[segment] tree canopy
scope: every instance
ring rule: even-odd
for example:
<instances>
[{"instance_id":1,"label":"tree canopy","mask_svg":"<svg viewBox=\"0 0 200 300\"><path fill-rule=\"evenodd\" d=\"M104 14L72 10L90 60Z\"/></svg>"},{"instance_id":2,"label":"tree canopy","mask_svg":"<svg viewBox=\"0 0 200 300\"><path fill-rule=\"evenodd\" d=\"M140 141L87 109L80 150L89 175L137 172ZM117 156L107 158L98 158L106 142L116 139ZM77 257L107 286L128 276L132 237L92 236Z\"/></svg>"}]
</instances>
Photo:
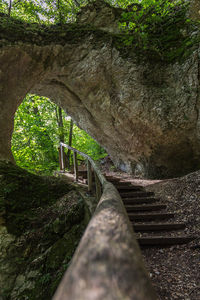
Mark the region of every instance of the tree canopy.
<instances>
[{"instance_id":1,"label":"tree canopy","mask_svg":"<svg viewBox=\"0 0 200 300\"><path fill-rule=\"evenodd\" d=\"M0 10L10 16L20 18L26 21L30 22L47 23L45 24L54 23L65 23L70 22L75 20L75 16L82 6L95 1L89 0L32 0L28 1L24 0L0 0ZM150 7L153 19L158 19L158 15L162 17L170 13L171 8L177 7L181 5L188 5L189 1L185 0L173 0L175 1L167 0L106 0L107 3L113 6L118 7L125 8L129 7L129 12L135 12L139 10L139 14L138 19L142 14L144 18L147 10L148 11ZM135 14L129 13L129 18L131 16L135 16Z\"/></svg>"}]
</instances>

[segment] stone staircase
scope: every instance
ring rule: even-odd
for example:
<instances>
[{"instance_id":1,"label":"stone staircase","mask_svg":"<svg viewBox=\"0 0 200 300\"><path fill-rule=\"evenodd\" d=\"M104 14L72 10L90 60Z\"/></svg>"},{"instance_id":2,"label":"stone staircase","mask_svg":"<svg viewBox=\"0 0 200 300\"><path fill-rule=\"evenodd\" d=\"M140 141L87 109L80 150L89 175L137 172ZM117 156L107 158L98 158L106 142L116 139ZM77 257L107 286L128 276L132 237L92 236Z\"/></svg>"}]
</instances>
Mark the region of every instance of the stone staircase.
<instances>
[{"instance_id":1,"label":"stone staircase","mask_svg":"<svg viewBox=\"0 0 200 300\"><path fill-rule=\"evenodd\" d=\"M128 181L120 181L122 179L111 176L106 176L106 179L110 182L114 184L120 194L130 220L137 235L137 240L141 246L156 246L160 247L172 245L183 244L190 242L196 238L193 236L185 236L182 232L186 227L186 223L178 223L172 220L177 216L174 212L168 212L166 204L161 202L161 199L156 198L153 192L146 192L143 187L134 185ZM87 175L87 171L81 171L82 179L86 181Z\"/></svg>"}]
</instances>

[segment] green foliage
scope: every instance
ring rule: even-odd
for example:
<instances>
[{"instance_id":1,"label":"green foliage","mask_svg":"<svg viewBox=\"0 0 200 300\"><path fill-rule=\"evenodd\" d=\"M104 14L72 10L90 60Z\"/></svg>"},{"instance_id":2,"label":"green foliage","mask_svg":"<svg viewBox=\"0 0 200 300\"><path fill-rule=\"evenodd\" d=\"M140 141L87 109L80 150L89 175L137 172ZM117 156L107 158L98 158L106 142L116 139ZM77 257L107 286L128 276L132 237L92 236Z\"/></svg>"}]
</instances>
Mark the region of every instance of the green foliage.
<instances>
[{"instance_id":1,"label":"green foliage","mask_svg":"<svg viewBox=\"0 0 200 300\"><path fill-rule=\"evenodd\" d=\"M57 143L57 139L54 130L56 119L55 112L56 106L44 97L40 97L32 95L28 95L24 100L20 106L15 116L15 127L12 140L12 148L13 154L17 164L22 167L34 172L40 172L47 173L52 170L57 168L58 164Z\"/></svg>"},{"instance_id":2,"label":"green foliage","mask_svg":"<svg viewBox=\"0 0 200 300\"><path fill-rule=\"evenodd\" d=\"M28 1L24 0L12 0L11 16L13 17L21 19L27 22L33 22L49 24L52 23L65 23L74 20L76 14L82 5L84 5L88 2L84 0L75 1L71 0L32 0ZM0 0L0 10L5 13L8 13L9 9L9 0Z\"/></svg>"},{"instance_id":3,"label":"green foliage","mask_svg":"<svg viewBox=\"0 0 200 300\"><path fill-rule=\"evenodd\" d=\"M73 141L72 146L77 149L87 154L93 158L95 160L97 160L101 158L104 158L107 154L103 148L91 137L83 130L82 130L78 127L75 124L73 131L74 132L73 137ZM84 158L80 156L80 158L81 158L83 159Z\"/></svg>"},{"instance_id":4,"label":"green foliage","mask_svg":"<svg viewBox=\"0 0 200 300\"><path fill-rule=\"evenodd\" d=\"M17 164L18 165L30 171L37 173L48 174L59 168L58 153L59 139L61 131L58 126L57 113L57 106L48 99L44 97L40 97L35 95L27 95L27 96L17 110L15 117L15 125L12 140L12 151ZM90 155L94 159L98 159L106 155L105 151L85 132L75 125L74 126L72 144L72 146ZM63 130L66 144L68 141L70 122L71 118L63 112Z\"/></svg>"},{"instance_id":5,"label":"green foliage","mask_svg":"<svg viewBox=\"0 0 200 300\"><path fill-rule=\"evenodd\" d=\"M122 13L121 21L119 25L124 34L121 38L122 43L128 47L134 47L138 50L139 54L144 54L149 55L155 58L170 62L182 56L187 55L188 51L192 45L199 41L196 36L191 37L191 31L198 25L187 18L187 9L190 2L183 0L172 1L166 0L141 0L129 7L128 11Z\"/></svg>"}]
</instances>

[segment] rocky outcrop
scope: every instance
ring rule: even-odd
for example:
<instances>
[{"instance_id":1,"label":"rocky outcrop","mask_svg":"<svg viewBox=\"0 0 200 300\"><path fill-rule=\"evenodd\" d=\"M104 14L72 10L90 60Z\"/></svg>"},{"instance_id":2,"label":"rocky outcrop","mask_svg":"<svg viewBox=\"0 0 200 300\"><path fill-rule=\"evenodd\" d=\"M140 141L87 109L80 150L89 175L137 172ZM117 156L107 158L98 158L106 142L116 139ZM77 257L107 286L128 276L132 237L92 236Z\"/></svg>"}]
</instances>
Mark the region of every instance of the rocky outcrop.
<instances>
[{"instance_id":1,"label":"rocky outcrop","mask_svg":"<svg viewBox=\"0 0 200 300\"><path fill-rule=\"evenodd\" d=\"M126 49L118 45L118 38L119 30L116 25L120 15L120 10L112 8L103 2L92 4L81 12L75 25L53 26L45 31L43 27L23 24L22 22L15 23L2 17L1 25L0 72L1 83L0 92L0 159L12 159L10 148L14 114L21 101L28 92L35 93L48 97L67 111L81 128L85 130L101 144L111 156L115 164L123 170L148 177L169 177L181 175L199 168L200 158L200 130L199 107L200 103L199 84L199 67L200 50L197 46L185 61L169 63L147 59L138 60L136 53L131 49Z\"/></svg>"},{"instance_id":2,"label":"rocky outcrop","mask_svg":"<svg viewBox=\"0 0 200 300\"><path fill-rule=\"evenodd\" d=\"M57 178L36 176L10 163L0 162L0 299L28 299L32 300L41 299L51 299L68 265L85 228L89 220L90 215L82 195L75 186Z\"/></svg>"}]
</instances>

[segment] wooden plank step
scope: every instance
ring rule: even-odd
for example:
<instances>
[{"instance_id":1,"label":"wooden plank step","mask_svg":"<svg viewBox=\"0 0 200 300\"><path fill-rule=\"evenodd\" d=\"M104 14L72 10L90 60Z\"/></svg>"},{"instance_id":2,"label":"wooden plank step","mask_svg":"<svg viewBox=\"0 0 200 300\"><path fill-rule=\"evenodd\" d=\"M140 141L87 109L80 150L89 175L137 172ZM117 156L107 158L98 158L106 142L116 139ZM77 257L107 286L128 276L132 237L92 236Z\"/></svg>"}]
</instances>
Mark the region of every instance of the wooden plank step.
<instances>
[{"instance_id":1,"label":"wooden plank step","mask_svg":"<svg viewBox=\"0 0 200 300\"><path fill-rule=\"evenodd\" d=\"M186 225L183 223L159 223L155 224L149 223L150 224L146 223L147 224L133 224L134 229L136 232L141 231L139 232L156 231L173 230L184 229Z\"/></svg>"},{"instance_id":2,"label":"wooden plank step","mask_svg":"<svg viewBox=\"0 0 200 300\"><path fill-rule=\"evenodd\" d=\"M130 205L140 204L149 203L147 204L151 203L154 203L160 201L160 200L161 199L152 197L148 197L144 198L142 197L140 198L124 198L122 199L125 206L126 207Z\"/></svg>"},{"instance_id":3,"label":"wooden plank step","mask_svg":"<svg viewBox=\"0 0 200 300\"><path fill-rule=\"evenodd\" d=\"M78 170L78 173L81 175L87 175L87 170Z\"/></svg>"},{"instance_id":4,"label":"wooden plank step","mask_svg":"<svg viewBox=\"0 0 200 300\"><path fill-rule=\"evenodd\" d=\"M169 219L175 216L174 215L173 213L159 213L143 214L136 214L128 213L129 219L134 221L144 221L155 220L153 221L163 219Z\"/></svg>"},{"instance_id":5,"label":"wooden plank step","mask_svg":"<svg viewBox=\"0 0 200 300\"><path fill-rule=\"evenodd\" d=\"M134 205L136 206L131 205L127 205L126 208L127 212L136 211L150 211L166 209L167 207L167 205L163 204L154 204L152 205Z\"/></svg>"},{"instance_id":6,"label":"wooden plank step","mask_svg":"<svg viewBox=\"0 0 200 300\"><path fill-rule=\"evenodd\" d=\"M128 186L122 186L124 185L120 186L116 185L116 187L120 193L122 190L122 192L125 191L143 191L143 187L139 186L132 186L134 185L130 186L132 185Z\"/></svg>"},{"instance_id":7,"label":"wooden plank step","mask_svg":"<svg viewBox=\"0 0 200 300\"><path fill-rule=\"evenodd\" d=\"M81 174L81 176L82 178L87 180L87 174ZM92 175L93 181L95 178L95 176L93 172Z\"/></svg>"},{"instance_id":8,"label":"wooden plank step","mask_svg":"<svg viewBox=\"0 0 200 300\"><path fill-rule=\"evenodd\" d=\"M130 191L132 192L121 192L120 195L122 198L131 198L129 197L134 198L145 197L149 197L154 196L154 193L152 192L146 192L140 191L136 192Z\"/></svg>"},{"instance_id":9,"label":"wooden plank step","mask_svg":"<svg viewBox=\"0 0 200 300\"><path fill-rule=\"evenodd\" d=\"M106 177L107 181L115 183L119 182L121 180L118 178L111 177L113 178L109 177Z\"/></svg>"},{"instance_id":10,"label":"wooden plank step","mask_svg":"<svg viewBox=\"0 0 200 300\"><path fill-rule=\"evenodd\" d=\"M113 185L121 187L122 185L122 187L125 186L133 186L130 182L118 181L117 181L113 183L115 184Z\"/></svg>"},{"instance_id":11,"label":"wooden plank step","mask_svg":"<svg viewBox=\"0 0 200 300\"><path fill-rule=\"evenodd\" d=\"M161 237L145 237L137 238L138 241L140 245L145 246L163 246L172 245L183 244L188 243L197 238L192 236L188 237L189 236L170 237L165 237L159 236Z\"/></svg>"}]
</instances>

